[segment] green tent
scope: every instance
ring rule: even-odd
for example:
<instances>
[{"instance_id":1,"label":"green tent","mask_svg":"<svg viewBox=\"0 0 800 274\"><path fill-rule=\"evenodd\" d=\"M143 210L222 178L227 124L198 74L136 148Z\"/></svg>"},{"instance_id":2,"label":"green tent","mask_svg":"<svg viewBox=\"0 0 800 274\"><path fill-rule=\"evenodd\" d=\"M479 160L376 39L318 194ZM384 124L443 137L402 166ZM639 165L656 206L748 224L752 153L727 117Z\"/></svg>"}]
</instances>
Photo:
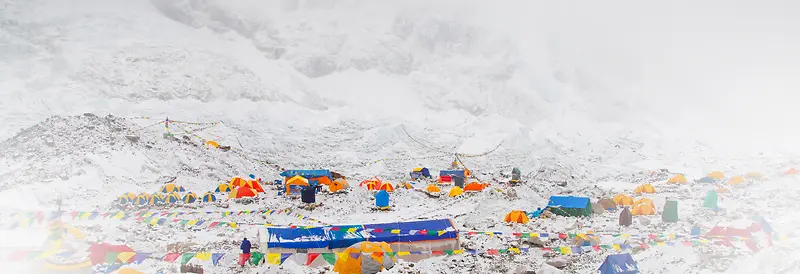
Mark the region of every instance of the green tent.
<instances>
[{"instance_id":1,"label":"green tent","mask_svg":"<svg viewBox=\"0 0 800 274\"><path fill-rule=\"evenodd\" d=\"M561 196L550 196L547 208L549 211L557 215L578 217L585 216L590 216L593 212L591 203L589 197Z\"/></svg>"},{"instance_id":2,"label":"green tent","mask_svg":"<svg viewBox=\"0 0 800 274\"><path fill-rule=\"evenodd\" d=\"M676 222L679 220L678 213L678 205L677 201L669 200L667 201L666 201L662 215L662 221L667 222Z\"/></svg>"},{"instance_id":3,"label":"green tent","mask_svg":"<svg viewBox=\"0 0 800 274\"><path fill-rule=\"evenodd\" d=\"M519 168L515 167L512 170L512 182L518 182L521 178L521 172Z\"/></svg>"},{"instance_id":4,"label":"green tent","mask_svg":"<svg viewBox=\"0 0 800 274\"><path fill-rule=\"evenodd\" d=\"M717 192L713 190L712 190L708 192L706 197L705 197L703 206L707 208L711 208L714 209L718 208L718 204L717 203L718 199Z\"/></svg>"}]
</instances>

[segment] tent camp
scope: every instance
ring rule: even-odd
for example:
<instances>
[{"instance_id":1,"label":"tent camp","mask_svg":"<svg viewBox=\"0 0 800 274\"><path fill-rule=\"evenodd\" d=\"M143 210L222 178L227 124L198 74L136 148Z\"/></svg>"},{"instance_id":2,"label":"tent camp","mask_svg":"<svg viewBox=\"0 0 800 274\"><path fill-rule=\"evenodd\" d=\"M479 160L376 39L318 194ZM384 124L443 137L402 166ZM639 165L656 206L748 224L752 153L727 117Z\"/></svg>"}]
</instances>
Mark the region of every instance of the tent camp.
<instances>
[{"instance_id":1,"label":"tent camp","mask_svg":"<svg viewBox=\"0 0 800 274\"><path fill-rule=\"evenodd\" d=\"M327 177L332 180L332 174L330 170L285 170L279 174L286 179L296 176L300 176L304 178L309 179L320 177Z\"/></svg>"},{"instance_id":2,"label":"tent camp","mask_svg":"<svg viewBox=\"0 0 800 274\"><path fill-rule=\"evenodd\" d=\"M404 260L415 262L438 254L422 254L418 251L443 250L451 250L460 249L457 231L449 219L440 219L438 220L431 220L375 224L330 226L306 228L266 227L259 232L259 239L263 252L276 253L322 253L341 252L351 245L364 241L389 243L393 252L411 252L411 254L403 257ZM325 261L314 260L309 266L313 267L328 265ZM438 233L427 233L434 230Z\"/></svg>"},{"instance_id":3,"label":"tent camp","mask_svg":"<svg viewBox=\"0 0 800 274\"><path fill-rule=\"evenodd\" d=\"M592 210L590 199L587 197L563 196L551 196L548 203L547 208L549 211L558 215L567 216L591 216Z\"/></svg>"},{"instance_id":4,"label":"tent camp","mask_svg":"<svg viewBox=\"0 0 800 274\"><path fill-rule=\"evenodd\" d=\"M677 174L669 179L667 182L669 184L682 184L687 183L687 181L686 177L682 174Z\"/></svg>"},{"instance_id":5,"label":"tent camp","mask_svg":"<svg viewBox=\"0 0 800 274\"><path fill-rule=\"evenodd\" d=\"M432 177L428 168L422 167L416 167L418 168L414 168L410 174L411 178L414 180L418 180L424 178L430 178Z\"/></svg>"},{"instance_id":6,"label":"tent camp","mask_svg":"<svg viewBox=\"0 0 800 274\"><path fill-rule=\"evenodd\" d=\"M629 253L623 254L616 254L607 256L605 260L598 270L599 270L601 274L634 274L639 273L637 264Z\"/></svg>"}]
</instances>

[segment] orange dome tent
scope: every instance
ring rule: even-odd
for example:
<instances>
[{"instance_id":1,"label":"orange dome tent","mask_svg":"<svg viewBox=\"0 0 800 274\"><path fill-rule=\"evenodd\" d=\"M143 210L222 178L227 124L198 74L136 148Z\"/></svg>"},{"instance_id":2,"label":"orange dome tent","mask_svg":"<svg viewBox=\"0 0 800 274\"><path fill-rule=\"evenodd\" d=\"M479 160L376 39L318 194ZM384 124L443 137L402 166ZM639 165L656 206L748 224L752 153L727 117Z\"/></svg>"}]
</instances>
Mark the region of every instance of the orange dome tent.
<instances>
[{"instance_id":1,"label":"orange dome tent","mask_svg":"<svg viewBox=\"0 0 800 274\"><path fill-rule=\"evenodd\" d=\"M426 192L431 193L439 193L441 191L439 187L434 184L429 184L425 189Z\"/></svg>"},{"instance_id":2,"label":"orange dome tent","mask_svg":"<svg viewBox=\"0 0 800 274\"><path fill-rule=\"evenodd\" d=\"M636 201L631 212L634 215L654 215L656 214L655 207L651 199L643 198Z\"/></svg>"},{"instance_id":3,"label":"orange dome tent","mask_svg":"<svg viewBox=\"0 0 800 274\"><path fill-rule=\"evenodd\" d=\"M784 172L784 175L795 175L800 174L800 170L796 169L793 167Z\"/></svg>"},{"instance_id":4,"label":"orange dome tent","mask_svg":"<svg viewBox=\"0 0 800 274\"><path fill-rule=\"evenodd\" d=\"M335 180L328 185L329 189L330 192L335 193L343 190L349 187L347 181L344 179L340 178Z\"/></svg>"},{"instance_id":5,"label":"orange dome tent","mask_svg":"<svg viewBox=\"0 0 800 274\"><path fill-rule=\"evenodd\" d=\"M385 182L381 184L378 190L384 190L388 192L393 192L395 188L394 187L391 183Z\"/></svg>"},{"instance_id":6,"label":"orange dome tent","mask_svg":"<svg viewBox=\"0 0 800 274\"><path fill-rule=\"evenodd\" d=\"M505 216L504 221L504 222L511 223L518 223L525 224L529 222L529 219L527 215L524 211L517 210L513 210Z\"/></svg>"},{"instance_id":7,"label":"orange dome tent","mask_svg":"<svg viewBox=\"0 0 800 274\"><path fill-rule=\"evenodd\" d=\"M613 199L614 203L618 205L619 206L631 206L634 204L634 200L630 197L626 195L622 194L617 194Z\"/></svg>"},{"instance_id":8,"label":"orange dome tent","mask_svg":"<svg viewBox=\"0 0 800 274\"><path fill-rule=\"evenodd\" d=\"M382 182L376 177L374 177L363 181L358 185L361 186L366 186L368 190L378 190L381 188Z\"/></svg>"},{"instance_id":9,"label":"orange dome tent","mask_svg":"<svg viewBox=\"0 0 800 274\"><path fill-rule=\"evenodd\" d=\"M207 141L206 140L205 144L210 147L219 148L219 144L215 141L211 140Z\"/></svg>"},{"instance_id":10,"label":"orange dome tent","mask_svg":"<svg viewBox=\"0 0 800 274\"><path fill-rule=\"evenodd\" d=\"M255 197L256 197L258 192L255 190L249 187L245 186L241 186L233 190L229 193L228 199L234 198Z\"/></svg>"},{"instance_id":11,"label":"orange dome tent","mask_svg":"<svg viewBox=\"0 0 800 274\"><path fill-rule=\"evenodd\" d=\"M646 193L656 193L656 191L654 187L651 184L647 183L649 184L644 184L639 186L635 189L635 193L637 194Z\"/></svg>"},{"instance_id":12,"label":"orange dome tent","mask_svg":"<svg viewBox=\"0 0 800 274\"><path fill-rule=\"evenodd\" d=\"M723 172L719 171L714 171L710 173L707 176L712 178L716 180L720 180L725 178L725 176Z\"/></svg>"},{"instance_id":13,"label":"orange dome tent","mask_svg":"<svg viewBox=\"0 0 800 274\"><path fill-rule=\"evenodd\" d=\"M475 191L477 191L478 192L483 190L485 187L485 185L477 183L478 182L472 182L466 185L465 186L463 190L466 192Z\"/></svg>"},{"instance_id":14,"label":"orange dome tent","mask_svg":"<svg viewBox=\"0 0 800 274\"><path fill-rule=\"evenodd\" d=\"M258 192L265 192L261 185L258 181L254 180L249 180L245 185L257 191Z\"/></svg>"},{"instance_id":15,"label":"orange dome tent","mask_svg":"<svg viewBox=\"0 0 800 274\"><path fill-rule=\"evenodd\" d=\"M745 181L744 177L740 176L734 176L729 179L727 183L730 185L737 185L745 182Z\"/></svg>"},{"instance_id":16,"label":"orange dome tent","mask_svg":"<svg viewBox=\"0 0 800 274\"><path fill-rule=\"evenodd\" d=\"M293 191L299 194L300 187L301 188L307 186L309 186L308 180L301 176L297 175L294 176L286 180L285 187L285 194L288 195L292 194Z\"/></svg>"},{"instance_id":17,"label":"orange dome tent","mask_svg":"<svg viewBox=\"0 0 800 274\"><path fill-rule=\"evenodd\" d=\"M687 183L687 181L686 177L682 174L677 174L669 179L667 182L669 184L682 184Z\"/></svg>"},{"instance_id":18,"label":"orange dome tent","mask_svg":"<svg viewBox=\"0 0 800 274\"><path fill-rule=\"evenodd\" d=\"M230 184L231 188L235 188L243 186L247 184L247 181L244 179L239 177L235 177L231 179Z\"/></svg>"},{"instance_id":19,"label":"orange dome tent","mask_svg":"<svg viewBox=\"0 0 800 274\"><path fill-rule=\"evenodd\" d=\"M394 253L389 244L382 242L359 242L345 249L340 256L337 253L337 258L334 264L333 272L343 274L351 274L374 273L380 272L387 269L391 269L396 262L396 257L388 254Z\"/></svg>"},{"instance_id":20,"label":"orange dome tent","mask_svg":"<svg viewBox=\"0 0 800 274\"><path fill-rule=\"evenodd\" d=\"M413 185L412 187L411 183L407 182L402 182L398 184L397 187L398 188L413 189Z\"/></svg>"}]
</instances>

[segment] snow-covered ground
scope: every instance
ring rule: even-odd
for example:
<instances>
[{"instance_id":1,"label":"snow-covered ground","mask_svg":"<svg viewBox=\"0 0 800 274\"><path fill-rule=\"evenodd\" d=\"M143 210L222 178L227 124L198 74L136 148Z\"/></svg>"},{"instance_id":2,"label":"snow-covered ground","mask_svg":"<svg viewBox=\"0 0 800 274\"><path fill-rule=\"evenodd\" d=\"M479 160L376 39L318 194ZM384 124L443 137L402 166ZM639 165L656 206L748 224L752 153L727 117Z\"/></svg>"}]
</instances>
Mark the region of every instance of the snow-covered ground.
<instances>
[{"instance_id":1,"label":"snow-covered ground","mask_svg":"<svg viewBox=\"0 0 800 274\"><path fill-rule=\"evenodd\" d=\"M169 179L200 195L232 177L253 174L270 181L279 177L275 165L291 169L328 168L346 175L354 189L345 195L320 196L323 207L300 213L334 225L451 217L459 230L517 232L578 232L574 218L554 218L508 227L500 221L509 210L536 210L553 194L585 195L594 199L632 192L639 183L653 182L659 192L652 195L660 212L665 198L678 199L682 221L673 225L639 223L622 230L616 225L616 212L594 216L582 225L604 233L686 233L691 223L707 226L760 214L769 220L777 231L791 234L798 217L790 206L796 198L796 179L778 175L797 163L796 96L800 66L800 13L796 1L753 1L749 3L646 3L622 0L575 4L568 1L416 1L360 0L323 1L121 0L0 0L0 207L4 224L16 222L7 212L53 210L60 196L67 211L107 211L121 193L154 192ZM792 273L797 241L790 239L754 254L740 249L710 246L657 246L633 252L644 273ZM134 220L102 220L74 221L94 239L126 243L136 250L165 253L169 243L190 242L222 252L236 252L238 239L253 232L251 226L240 229L190 229L180 226L150 226ZM375 213L369 191L355 187L359 181L376 175L395 183L406 180L411 167L426 166L436 170L448 167L457 152L463 162L493 189L456 199L400 190L392 195L393 212ZM505 273L541 269L546 258L538 250L529 254L492 256L457 255L401 264L390 273ZM696 180L714 169L733 175L757 170L769 176L765 181L732 188L732 194L721 194L724 213L714 214L701 207L708 185L666 186L663 179L643 175L644 170L668 169ZM283 199L270 189L256 205L201 206L190 211L228 211L296 208L300 201ZM259 222L281 225L315 225L288 215L211 217L202 215L181 217L240 223ZM462 248L493 249L520 245L518 238L462 235ZM593 273L607 251L566 256L574 260L563 270L569 273ZM262 266L248 271L297 273L321 271L288 263L281 266ZM508 180L512 167L520 167L527 183L509 188L498 182ZM137 267L147 272L175 268L174 264L149 260ZM230 255L218 266L206 266L211 273L235 272ZM166 118L205 124L171 123L169 130L175 138L164 138ZM232 150L208 149L202 141L214 140ZM557 247L568 243L557 240L549 243Z\"/></svg>"}]
</instances>

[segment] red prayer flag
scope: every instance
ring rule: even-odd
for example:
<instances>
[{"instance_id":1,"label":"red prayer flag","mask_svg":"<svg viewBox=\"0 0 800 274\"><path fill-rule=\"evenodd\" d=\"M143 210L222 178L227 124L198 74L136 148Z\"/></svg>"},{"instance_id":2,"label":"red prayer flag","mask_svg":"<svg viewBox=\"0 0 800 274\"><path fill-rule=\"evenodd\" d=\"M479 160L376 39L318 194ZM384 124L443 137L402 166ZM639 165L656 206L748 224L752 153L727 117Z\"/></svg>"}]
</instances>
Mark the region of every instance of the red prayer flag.
<instances>
[{"instance_id":1,"label":"red prayer flag","mask_svg":"<svg viewBox=\"0 0 800 274\"><path fill-rule=\"evenodd\" d=\"M307 261L305 265L308 266L321 254L319 253L308 253L308 256Z\"/></svg>"}]
</instances>

